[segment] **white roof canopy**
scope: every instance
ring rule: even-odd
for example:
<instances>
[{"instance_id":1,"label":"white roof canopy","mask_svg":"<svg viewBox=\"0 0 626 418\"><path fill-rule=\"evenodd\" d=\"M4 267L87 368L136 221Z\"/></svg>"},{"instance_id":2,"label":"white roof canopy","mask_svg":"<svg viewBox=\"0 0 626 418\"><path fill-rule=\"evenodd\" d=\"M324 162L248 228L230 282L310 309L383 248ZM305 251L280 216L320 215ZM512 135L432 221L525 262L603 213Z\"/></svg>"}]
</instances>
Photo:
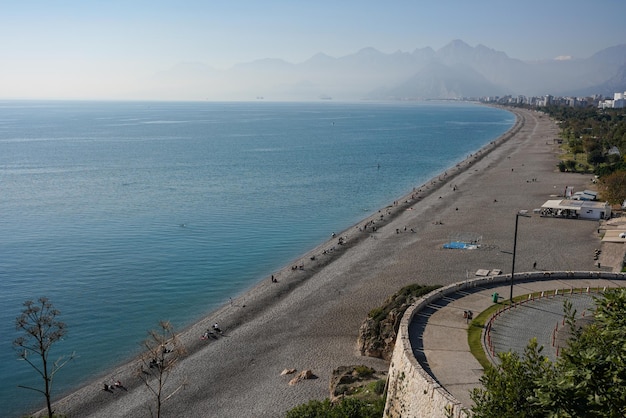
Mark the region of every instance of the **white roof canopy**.
<instances>
[{"instance_id":1,"label":"white roof canopy","mask_svg":"<svg viewBox=\"0 0 626 418\"><path fill-rule=\"evenodd\" d=\"M542 206L542 208L551 209L563 209L579 211L583 209L603 209L607 206L607 202L599 202L571 200L564 199L562 200L549 200L545 202Z\"/></svg>"}]
</instances>

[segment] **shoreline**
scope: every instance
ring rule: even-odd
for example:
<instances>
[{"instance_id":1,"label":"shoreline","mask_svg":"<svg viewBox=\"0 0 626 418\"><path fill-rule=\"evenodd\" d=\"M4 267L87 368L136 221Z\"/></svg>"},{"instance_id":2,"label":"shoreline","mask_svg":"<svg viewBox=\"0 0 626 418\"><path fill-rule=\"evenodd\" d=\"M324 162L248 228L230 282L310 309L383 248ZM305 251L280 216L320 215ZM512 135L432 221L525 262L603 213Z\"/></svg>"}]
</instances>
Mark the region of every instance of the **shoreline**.
<instances>
[{"instance_id":1,"label":"shoreline","mask_svg":"<svg viewBox=\"0 0 626 418\"><path fill-rule=\"evenodd\" d=\"M338 239L332 238L314 247L276 271L274 275L279 283L271 283L271 275L260 280L227 302L223 303L213 310L204 315L197 321L177 332L189 355L203 348L204 340L199 343L193 337L201 335L216 322L226 329L232 329L246 322L248 318L257 314L264 308L266 303L274 303L277 295L273 294L277 287L279 297L286 297L295 288L312 277L315 272L329 264L342 255L345 250L357 245L369 236L358 231L359 225L379 222L377 227L383 227L409 207L430 195L451 180L513 136L520 130L523 123L519 115L506 108L501 108L515 115L515 121L510 129L451 167L436 175L411 191L403 195L392 204L384 206L361 220L338 233L336 237L344 237L344 245L334 245ZM79 388L63 395L58 401L54 402L56 409L64 409L75 401L77 394L89 387L96 386L100 389L102 381L109 381L108 376L115 376L115 380L130 381L129 371L138 361L137 356L132 358L95 377ZM234 307L245 308L245 312L229 312ZM293 270L292 266L306 265L304 270ZM388 216L382 221L379 215L384 213ZM286 276L291 276L288 283L283 283ZM336 248L331 252L323 253L328 248ZM125 384L129 390L136 385ZM310 261L315 255L315 262ZM251 309L251 303L256 304ZM318 259L321 255L325 258Z\"/></svg>"},{"instance_id":2,"label":"shoreline","mask_svg":"<svg viewBox=\"0 0 626 418\"><path fill-rule=\"evenodd\" d=\"M181 331L181 338L188 351L188 355L181 363L181 369L188 369L182 363L197 362L199 357L204 357L218 345L225 345L227 339L247 333L254 333L249 330L253 323L263 323L264 317L275 317L281 310L281 305L291 306L298 301L286 303L295 291L310 296L310 292L303 288L312 287L311 279L321 274L321 282L329 282L325 270L338 262L358 247L371 246L372 241L379 241L398 234L398 229L388 228L410 211L421 212L429 210L436 202L421 203L432 197L436 190L448 195L452 192L443 188L453 180L467 181L459 178L464 174L472 175L472 168L513 139L525 126L524 112L508 110L516 116L515 124L505 133L462 161L403 196L396 203L382 208L339 233L337 238L331 239L315 247L275 273L278 283L272 283L269 276L257 283L233 300L233 305L228 302ZM138 410L146 398L140 383L135 381L132 373L136 360L132 360L99 377L66 397L55 403L56 410L69 416L106 416L112 411ZM122 380L129 390L128 394L112 397L101 389L102 378L108 380L108 376ZM220 323L229 337L209 342L199 340L199 336L214 322ZM372 221L380 229L376 232L359 231L359 227ZM373 363L379 368L385 364L382 360L363 358L363 362ZM374 295L374 299L384 300L391 293ZM192 398L197 405L203 403L195 396L185 394L185 398ZM273 415L264 409L260 409L255 415L262 416L267 413ZM302 394L306 400L318 397L319 391L313 396ZM337 240L339 236L344 237L344 244L340 245ZM327 380L320 378L322 385L327 387ZM225 416L231 416L228 409L223 409ZM348 333L353 334L358 333L358 327ZM188 410L184 409L185 416L192 416ZM304 269L291 269L302 264ZM199 391L198 387L183 392ZM365 319L364 315L357 319L359 323ZM328 254L328 249L333 247L332 254ZM356 338L350 346L356 346ZM385 234L380 233L384 228Z\"/></svg>"},{"instance_id":3,"label":"shoreline","mask_svg":"<svg viewBox=\"0 0 626 418\"><path fill-rule=\"evenodd\" d=\"M235 303L239 301L243 302L238 306L250 307L245 301L267 287L280 288L281 278L287 276L291 280L288 285L290 289L307 280L322 268L328 265L342 255L344 251L357 245L362 241L371 236L358 229L363 225L369 224L382 228L390 223L406 210L423 199L431 195L457 176L470 168L474 162L479 161L503 143L519 132L523 123L519 115L509 110L517 118L510 129L469 156L401 196L393 202L381 208L336 234L336 236L312 248L277 270L275 274L268 276L255 283L231 300ZM215 323L219 314L233 306L226 301L216 309L204 316L198 321L209 325ZM195 323L181 330L181 334L189 331L199 324ZM270 282L273 275L279 283ZM339 238L343 238L343 244L338 243ZM293 280L294 273L300 277ZM304 269L296 269L297 266L304 266Z\"/></svg>"}]
</instances>

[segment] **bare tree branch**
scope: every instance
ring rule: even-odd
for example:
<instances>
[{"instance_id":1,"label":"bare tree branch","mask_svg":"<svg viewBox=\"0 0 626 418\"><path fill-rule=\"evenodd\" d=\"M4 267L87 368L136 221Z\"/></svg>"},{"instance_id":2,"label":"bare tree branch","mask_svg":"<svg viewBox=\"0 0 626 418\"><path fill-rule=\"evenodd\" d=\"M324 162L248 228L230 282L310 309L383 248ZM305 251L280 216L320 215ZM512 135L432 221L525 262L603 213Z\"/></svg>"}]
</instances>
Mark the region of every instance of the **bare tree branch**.
<instances>
[{"instance_id":1,"label":"bare tree branch","mask_svg":"<svg viewBox=\"0 0 626 418\"><path fill-rule=\"evenodd\" d=\"M44 389L39 389L21 385L19 387L36 391L45 395L49 418L53 417L53 411L51 405L51 398L52 382L55 374L71 360L76 356L73 352L67 359L61 357L51 365L47 362L52 345L62 339L67 333L66 324L56 318L61 314L46 297L41 297L35 302L28 300L23 303L24 307L20 316L16 317L16 329L25 333L13 341L13 345L19 357L25 361L40 375L44 382ZM35 356L34 360L29 359L29 354Z\"/></svg>"}]
</instances>

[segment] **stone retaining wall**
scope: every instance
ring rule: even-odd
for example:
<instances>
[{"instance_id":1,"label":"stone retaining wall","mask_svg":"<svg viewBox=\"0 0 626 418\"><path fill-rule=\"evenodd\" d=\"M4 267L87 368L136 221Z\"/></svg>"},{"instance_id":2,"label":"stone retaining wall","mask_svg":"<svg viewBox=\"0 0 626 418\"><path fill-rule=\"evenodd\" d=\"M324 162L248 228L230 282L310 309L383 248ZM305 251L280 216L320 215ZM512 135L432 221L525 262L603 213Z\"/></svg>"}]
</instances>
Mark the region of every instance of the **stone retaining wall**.
<instances>
[{"instance_id":1,"label":"stone retaining wall","mask_svg":"<svg viewBox=\"0 0 626 418\"><path fill-rule=\"evenodd\" d=\"M385 407L384 417L403 418L413 417L444 418L461 418L470 417L470 414L461 403L457 400L429 374L422 367L414 356L409 336L409 326L416 314L433 302L445 296L461 290L482 287L488 288L510 283L511 274L474 279L450 285L436 290L426 295L410 307L405 312L401 321L391 362L388 377L387 401ZM549 280L595 279L618 280L626 280L626 275L622 273L600 272L576 272L563 271L559 272L542 272L520 273L515 275L515 283L523 282Z\"/></svg>"}]
</instances>

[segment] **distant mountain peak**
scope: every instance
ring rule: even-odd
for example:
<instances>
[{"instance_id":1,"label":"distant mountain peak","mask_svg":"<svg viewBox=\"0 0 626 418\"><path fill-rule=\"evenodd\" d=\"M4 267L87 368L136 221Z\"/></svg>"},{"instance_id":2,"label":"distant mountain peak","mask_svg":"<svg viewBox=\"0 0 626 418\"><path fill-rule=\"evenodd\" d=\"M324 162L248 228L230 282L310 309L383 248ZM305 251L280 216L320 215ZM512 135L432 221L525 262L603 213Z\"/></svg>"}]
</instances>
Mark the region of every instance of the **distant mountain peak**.
<instances>
[{"instance_id":1,"label":"distant mountain peak","mask_svg":"<svg viewBox=\"0 0 626 418\"><path fill-rule=\"evenodd\" d=\"M304 62L304 64L317 63L328 63L333 61L337 59L321 52L319 52Z\"/></svg>"},{"instance_id":2,"label":"distant mountain peak","mask_svg":"<svg viewBox=\"0 0 626 418\"><path fill-rule=\"evenodd\" d=\"M445 46L440 49L472 49L472 47L463 41L459 39L454 39L456 40L453 40Z\"/></svg>"},{"instance_id":3,"label":"distant mountain peak","mask_svg":"<svg viewBox=\"0 0 626 418\"><path fill-rule=\"evenodd\" d=\"M316 53L311 59L334 59L334 58L330 56L325 53L321 52Z\"/></svg>"},{"instance_id":4,"label":"distant mountain peak","mask_svg":"<svg viewBox=\"0 0 626 418\"><path fill-rule=\"evenodd\" d=\"M189 91L224 92L256 96L261 89L265 97L280 100L316 100L320 97L331 96L337 100L396 98L441 98L476 97L492 95L515 95L538 96L548 94L565 96L584 91L606 95L625 90L626 44L610 47L598 52L589 58L565 60L546 59L542 61L526 62L508 57L506 53L492 49L482 44L471 46L457 38L436 51L429 47L415 49L411 52L397 51L385 53L370 46L340 57L333 57L320 52L298 65L279 59L263 59L235 65L229 70L217 71L198 63L181 64L160 77L173 85L176 81L189 86ZM205 87L192 89L192 84Z\"/></svg>"},{"instance_id":5,"label":"distant mountain peak","mask_svg":"<svg viewBox=\"0 0 626 418\"><path fill-rule=\"evenodd\" d=\"M372 47L366 47L361 49L354 55L368 56L377 55L382 55L383 53L376 49Z\"/></svg>"}]
</instances>

